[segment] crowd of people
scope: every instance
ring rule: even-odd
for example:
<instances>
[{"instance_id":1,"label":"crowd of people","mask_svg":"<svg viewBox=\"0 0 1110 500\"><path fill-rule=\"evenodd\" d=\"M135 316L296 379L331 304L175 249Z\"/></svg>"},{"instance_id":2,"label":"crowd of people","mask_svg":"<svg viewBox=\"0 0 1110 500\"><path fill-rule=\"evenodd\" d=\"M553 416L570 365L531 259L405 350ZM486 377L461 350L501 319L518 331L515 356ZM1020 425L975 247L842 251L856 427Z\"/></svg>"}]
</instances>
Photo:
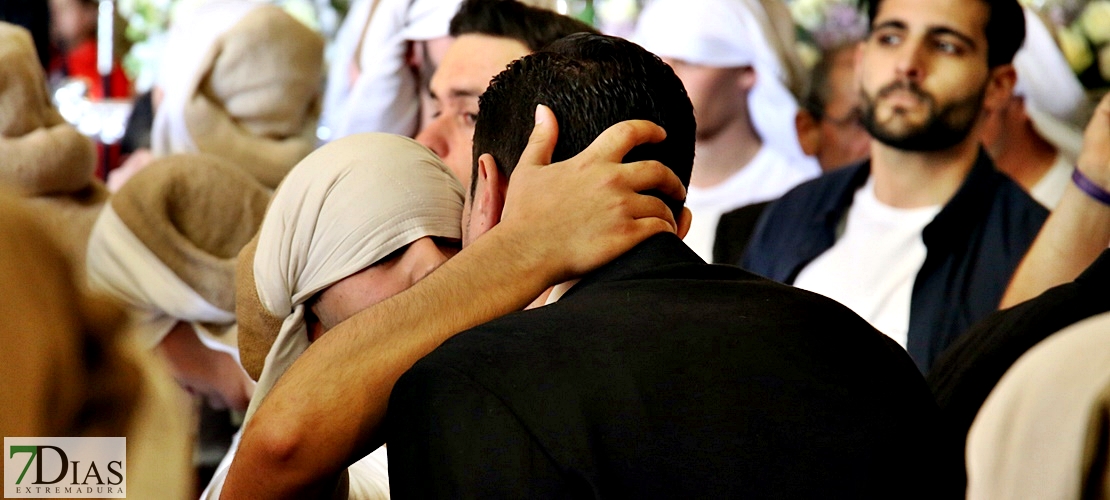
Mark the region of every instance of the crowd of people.
<instances>
[{"instance_id":1,"label":"crowd of people","mask_svg":"<svg viewBox=\"0 0 1110 500\"><path fill-rule=\"evenodd\" d=\"M826 47L811 68L795 51L795 25L783 0L648 1L629 40L605 35L542 0L355 0L326 62L324 38L276 6L252 0L204 0L173 22L156 84L129 123L140 140L120 166L99 177L96 145L64 121L47 94L49 60L28 29L0 21L0 272L9 288L1 422L4 436L126 436L131 498L878 498L1110 498L1110 304L1102 294L1110 269L1110 95L1096 104L1071 72L1048 22L1015 0L873 0L861 6L870 26L864 37ZM76 50L88 50L90 1L57 0Z\"/></svg>"}]
</instances>

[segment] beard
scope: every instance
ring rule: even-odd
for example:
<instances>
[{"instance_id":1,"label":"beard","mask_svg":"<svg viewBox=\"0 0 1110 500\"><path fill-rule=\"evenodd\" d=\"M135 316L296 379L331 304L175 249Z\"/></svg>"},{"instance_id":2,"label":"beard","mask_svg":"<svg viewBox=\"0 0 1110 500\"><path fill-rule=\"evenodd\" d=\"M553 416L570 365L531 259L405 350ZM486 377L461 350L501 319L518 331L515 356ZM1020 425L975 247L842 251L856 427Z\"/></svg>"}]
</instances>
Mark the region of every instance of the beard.
<instances>
[{"instance_id":1,"label":"beard","mask_svg":"<svg viewBox=\"0 0 1110 500\"><path fill-rule=\"evenodd\" d=\"M881 89L874 99L864 91L860 90L862 115L861 121L873 138L886 145L901 150L927 152L948 149L958 144L967 138L977 119L983 106L985 87L969 97L938 106L934 97L926 92L914 83L896 82ZM928 113L924 122L913 126L898 127L891 123L880 123L876 116L877 101L896 91L903 91L911 93L927 105ZM898 112L894 111L891 121L897 119Z\"/></svg>"}]
</instances>

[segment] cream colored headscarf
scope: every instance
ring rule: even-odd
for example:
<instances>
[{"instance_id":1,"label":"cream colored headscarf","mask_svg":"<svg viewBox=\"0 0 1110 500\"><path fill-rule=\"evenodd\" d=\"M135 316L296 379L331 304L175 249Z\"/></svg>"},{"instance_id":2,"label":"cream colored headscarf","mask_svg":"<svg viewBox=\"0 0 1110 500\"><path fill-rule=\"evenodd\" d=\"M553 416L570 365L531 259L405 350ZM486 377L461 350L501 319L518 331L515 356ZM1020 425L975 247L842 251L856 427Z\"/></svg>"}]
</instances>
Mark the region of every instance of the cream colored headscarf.
<instances>
[{"instance_id":1,"label":"cream colored headscarf","mask_svg":"<svg viewBox=\"0 0 1110 500\"><path fill-rule=\"evenodd\" d=\"M1026 27L1026 35L1023 45L1014 58L1014 66L1018 76L1014 91L1015 95L1024 96L1026 111L1038 133L1073 161L1077 158L1082 145L1082 130L1090 102L1083 86L1073 72L1045 22L1032 10L1026 7L1024 11Z\"/></svg>"},{"instance_id":2,"label":"cream colored headscarf","mask_svg":"<svg viewBox=\"0 0 1110 500\"><path fill-rule=\"evenodd\" d=\"M337 36L335 57L329 69L322 124L328 128L332 140L361 132L386 132L407 135L415 134L418 124L419 112L418 83L405 62L408 42L430 40L448 35L448 26L461 0L358 0L352 6ZM360 72L355 82L350 81L350 69L356 55Z\"/></svg>"},{"instance_id":3,"label":"cream colored headscarf","mask_svg":"<svg viewBox=\"0 0 1110 500\"><path fill-rule=\"evenodd\" d=\"M695 64L717 67L754 67L758 79L748 98L750 118L764 143L793 162L812 161L802 152L794 124L798 98L804 94L808 79L795 48L794 26L788 10L781 0L652 0L641 13L632 40L658 56L678 59Z\"/></svg>"},{"instance_id":4,"label":"cream colored headscarf","mask_svg":"<svg viewBox=\"0 0 1110 500\"><path fill-rule=\"evenodd\" d=\"M262 339L251 348L270 346L263 368L251 365L248 355L243 358L249 374L261 373L251 409L309 343L303 316L306 301L325 288L368 267L398 249L424 236L459 238L464 189L434 153L410 139L389 134L367 133L336 140L313 153L292 170L286 182L277 190L260 229L252 268L258 301L265 313L281 320L280 331L256 332L247 327L239 333L243 341ZM240 342L245 352L248 344Z\"/></svg>"},{"instance_id":5,"label":"cream colored headscarf","mask_svg":"<svg viewBox=\"0 0 1110 500\"><path fill-rule=\"evenodd\" d=\"M324 43L321 37L277 7L245 0L215 0L197 8L171 28L158 80L164 98L156 110L151 138L154 155L200 152L217 155L234 163L270 188L276 187L287 171L314 149L316 127L319 115Z\"/></svg>"},{"instance_id":6,"label":"cream colored headscarf","mask_svg":"<svg viewBox=\"0 0 1110 500\"><path fill-rule=\"evenodd\" d=\"M275 194L257 237L240 254L237 301L243 366L258 381L245 418L248 422L277 381L310 344L304 318L306 302L318 292L362 270L417 239L427 236L459 238L463 195L461 184L435 154L408 138L382 133L362 133L339 139L320 148L295 167ZM384 453L381 449L350 466L349 499L388 498L388 481ZM237 439L218 468L201 498L218 498L238 445Z\"/></svg>"},{"instance_id":7,"label":"cream colored headscarf","mask_svg":"<svg viewBox=\"0 0 1110 500\"><path fill-rule=\"evenodd\" d=\"M146 347L156 346L178 321L190 322L209 347L235 354L237 342L234 336L234 273L236 256L258 228L270 196L269 191L240 169L220 159L205 155L176 155L156 160L124 185L97 219L88 245L87 262L90 287L109 294L131 306L136 312L136 329Z\"/></svg>"}]
</instances>

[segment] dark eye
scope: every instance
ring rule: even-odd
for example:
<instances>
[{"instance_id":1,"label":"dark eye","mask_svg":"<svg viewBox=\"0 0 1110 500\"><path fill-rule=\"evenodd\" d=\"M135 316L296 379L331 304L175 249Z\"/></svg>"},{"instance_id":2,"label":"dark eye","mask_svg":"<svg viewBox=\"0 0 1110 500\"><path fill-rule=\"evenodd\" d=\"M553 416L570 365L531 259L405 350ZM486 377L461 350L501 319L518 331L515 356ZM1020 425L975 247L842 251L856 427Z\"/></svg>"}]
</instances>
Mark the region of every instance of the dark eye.
<instances>
[{"instance_id":1,"label":"dark eye","mask_svg":"<svg viewBox=\"0 0 1110 500\"><path fill-rule=\"evenodd\" d=\"M960 53L960 47L956 44L951 42L945 41L938 41L933 45L941 52L948 54L956 54Z\"/></svg>"},{"instance_id":2,"label":"dark eye","mask_svg":"<svg viewBox=\"0 0 1110 500\"><path fill-rule=\"evenodd\" d=\"M475 126L477 119L477 113L463 113L463 121L466 125L471 127Z\"/></svg>"},{"instance_id":3,"label":"dark eye","mask_svg":"<svg viewBox=\"0 0 1110 500\"><path fill-rule=\"evenodd\" d=\"M895 34L885 33L881 33L876 36L876 41L881 45L894 45L898 43L902 40L901 36Z\"/></svg>"}]
</instances>

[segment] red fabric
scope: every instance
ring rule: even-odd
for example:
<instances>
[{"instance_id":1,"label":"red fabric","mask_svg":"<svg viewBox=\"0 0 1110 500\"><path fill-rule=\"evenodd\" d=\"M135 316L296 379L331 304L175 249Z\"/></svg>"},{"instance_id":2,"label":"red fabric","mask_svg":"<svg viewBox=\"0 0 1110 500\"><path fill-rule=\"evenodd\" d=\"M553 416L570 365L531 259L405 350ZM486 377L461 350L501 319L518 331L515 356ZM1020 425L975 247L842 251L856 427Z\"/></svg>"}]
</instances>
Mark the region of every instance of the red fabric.
<instances>
[{"instance_id":1,"label":"red fabric","mask_svg":"<svg viewBox=\"0 0 1110 500\"><path fill-rule=\"evenodd\" d=\"M90 40L80 44L74 49L63 56L63 63L65 72L69 77L84 79L89 85L89 98L93 100L103 99L105 95L103 87L103 80L97 70L97 44L95 40ZM124 98L133 96L131 83L125 74L118 60L114 61L111 76L111 98Z\"/></svg>"}]
</instances>

